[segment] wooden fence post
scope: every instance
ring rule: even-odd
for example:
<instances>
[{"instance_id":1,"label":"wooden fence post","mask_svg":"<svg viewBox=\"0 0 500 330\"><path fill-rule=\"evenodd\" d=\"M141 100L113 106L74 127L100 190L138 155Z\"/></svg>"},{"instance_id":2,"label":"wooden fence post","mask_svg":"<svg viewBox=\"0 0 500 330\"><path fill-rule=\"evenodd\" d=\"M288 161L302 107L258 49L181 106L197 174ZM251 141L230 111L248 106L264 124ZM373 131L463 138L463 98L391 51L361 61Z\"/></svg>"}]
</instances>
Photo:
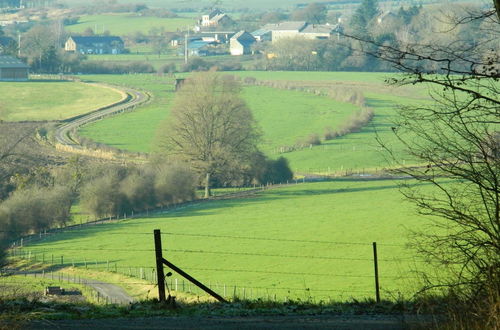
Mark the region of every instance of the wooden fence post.
<instances>
[{"instance_id":1,"label":"wooden fence post","mask_svg":"<svg viewBox=\"0 0 500 330\"><path fill-rule=\"evenodd\" d=\"M375 280L376 298L376 302L379 303L380 303L380 296L379 281L378 262L377 251L377 247L376 242L373 242L373 250L374 262Z\"/></svg>"},{"instance_id":2,"label":"wooden fence post","mask_svg":"<svg viewBox=\"0 0 500 330\"><path fill-rule=\"evenodd\" d=\"M159 229L155 229L154 232L155 251L156 257L157 277L157 281L159 297L159 302L166 302L165 284L164 283L165 279L163 265L162 246L161 237L161 233Z\"/></svg>"}]
</instances>

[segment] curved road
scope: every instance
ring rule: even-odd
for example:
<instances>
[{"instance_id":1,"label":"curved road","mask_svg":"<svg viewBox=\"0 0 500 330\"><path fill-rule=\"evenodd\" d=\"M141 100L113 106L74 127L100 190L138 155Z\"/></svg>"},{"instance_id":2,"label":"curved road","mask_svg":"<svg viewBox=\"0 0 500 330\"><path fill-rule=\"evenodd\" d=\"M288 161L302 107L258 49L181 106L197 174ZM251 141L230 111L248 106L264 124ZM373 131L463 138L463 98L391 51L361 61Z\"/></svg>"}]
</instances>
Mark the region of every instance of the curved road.
<instances>
[{"instance_id":1,"label":"curved road","mask_svg":"<svg viewBox=\"0 0 500 330\"><path fill-rule=\"evenodd\" d=\"M55 136L56 142L61 145L73 149L82 149L84 148L71 138L71 132L88 123L99 120L105 117L132 110L150 100L150 95L147 93L128 88L112 86L112 88L119 90L126 95L125 99L119 102L99 109L88 114L76 117L65 121L66 122L57 128Z\"/></svg>"}]
</instances>

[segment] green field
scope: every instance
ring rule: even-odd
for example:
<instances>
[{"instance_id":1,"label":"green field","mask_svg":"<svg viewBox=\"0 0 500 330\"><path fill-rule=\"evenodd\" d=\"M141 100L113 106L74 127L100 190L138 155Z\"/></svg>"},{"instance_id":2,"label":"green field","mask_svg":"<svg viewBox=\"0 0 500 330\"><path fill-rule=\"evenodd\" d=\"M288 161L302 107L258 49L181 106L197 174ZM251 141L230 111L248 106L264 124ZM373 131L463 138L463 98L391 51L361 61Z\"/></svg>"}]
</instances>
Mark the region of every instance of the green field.
<instances>
[{"instance_id":1,"label":"green field","mask_svg":"<svg viewBox=\"0 0 500 330\"><path fill-rule=\"evenodd\" d=\"M242 95L247 102L263 131L262 149L271 157L284 156L289 159L293 169L298 172L309 172L334 173L349 170L370 171L390 165L386 163L376 140L377 135L395 148L400 148L396 142L390 128L394 113L395 105L422 102L424 95L422 90L405 88L396 89L385 86L383 80L389 75L380 73L294 72L239 72L238 75L255 77L261 80L284 80L300 82L307 86L337 86L363 90L367 104L375 110L375 119L360 132L349 134L341 138L325 141L322 145L280 154L280 147L293 145L313 133L322 135L326 126L334 127L359 108L351 104L340 102L324 96L317 96L306 92L292 91L259 86L246 87ZM134 151L150 152L153 146L155 133L161 121L168 116L168 107L174 95L171 91L171 78L148 75L130 75L128 76L89 76L91 80L122 84L146 89L152 91L156 98L154 103L136 112L106 119L85 127L81 131L82 135L118 148Z\"/></svg>"},{"instance_id":2,"label":"green field","mask_svg":"<svg viewBox=\"0 0 500 330\"><path fill-rule=\"evenodd\" d=\"M151 271L154 261L152 230L159 228L164 233L163 245L167 259L206 283L217 284L220 292L226 284L227 296L232 295L235 285L240 296L244 287L247 295L263 297L276 294L280 298L291 297L303 299L311 296L316 299L339 298L344 299L373 297L373 281L372 242L378 243L381 284L384 299L396 298L397 293L410 294L417 285L413 271L425 267L405 245L408 241L409 229L417 230L425 227L427 221L414 215L411 206L403 201L396 181L374 181L339 181L299 184L262 192L252 197L200 203L154 217L121 221L117 223L91 226L46 238L41 242L25 247L34 255L53 254L58 261L61 254L66 261L83 267L86 261L89 268L106 270L108 263L122 272L136 274L138 267Z\"/></svg>"},{"instance_id":3,"label":"green field","mask_svg":"<svg viewBox=\"0 0 500 330\"><path fill-rule=\"evenodd\" d=\"M79 115L122 100L122 94L112 89L76 82L46 81L30 81L28 82L4 82L0 83L0 119L7 121L22 121L61 120Z\"/></svg>"},{"instance_id":4,"label":"green field","mask_svg":"<svg viewBox=\"0 0 500 330\"><path fill-rule=\"evenodd\" d=\"M112 34L122 36L130 34L139 31L143 33L147 33L153 28L163 28L168 32L175 32L178 30L185 30L194 26L195 21L191 18L169 18L147 17L139 16L132 14L124 13L126 14L112 14L92 15L82 16L77 24L71 25L65 27L69 32L80 33L91 27L97 35L105 31L108 31Z\"/></svg>"},{"instance_id":5,"label":"green field","mask_svg":"<svg viewBox=\"0 0 500 330\"><path fill-rule=\"evenodd\" d=\"M80 131L81 136L82 135L118 148L133 151L150 152L158 125L168 114L169 105L173 97L173 82L172 78L153 75L97 75L84 77L90 81L103 82L148 90L154 95L152 102L136 111L127 113L104 120L84 127Z\"/></svg>"}]
</instances>

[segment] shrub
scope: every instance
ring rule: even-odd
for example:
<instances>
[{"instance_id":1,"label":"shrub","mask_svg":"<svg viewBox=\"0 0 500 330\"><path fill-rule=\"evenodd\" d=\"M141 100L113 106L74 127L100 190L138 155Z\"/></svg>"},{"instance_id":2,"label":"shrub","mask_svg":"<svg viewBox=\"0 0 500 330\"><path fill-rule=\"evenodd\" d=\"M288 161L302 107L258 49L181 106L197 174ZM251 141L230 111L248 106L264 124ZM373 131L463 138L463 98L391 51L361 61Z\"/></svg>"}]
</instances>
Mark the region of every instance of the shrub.
<instances>
[{"instance_id":1,"label":"shrub","mask_svg":"<svg viewBox=\"0 0 500 330\"><path fill-rule=\"evenodd\" d=\"M312 133L304 140L304 144L307 145L320 145L321 143L321 141L319 135L315 133Z\"/></svg>"},{"instance_id":2,"label":"shrub","mask_svg":"<svg viewBox=\"0 0 500 330\"><path fill-rule=\"evenodd\" d=\"M161 73L172 73L177 72L177 68L174 62L163 65L159 68L158 72Z\"/></svg>"},{"instance_id":3,"label":"shrub","mask_svg":"<svg viewBox=\"0 0 500 330\"><path fill-rule=\"evenodd\" d=\"M196 182L193 174L187 167L180 164L167 164L159 167L156 171L155 189L157 201L161 205L168 205L172 203L178 203L194 199L195 195Z\"/></svg>"}]
</instances>

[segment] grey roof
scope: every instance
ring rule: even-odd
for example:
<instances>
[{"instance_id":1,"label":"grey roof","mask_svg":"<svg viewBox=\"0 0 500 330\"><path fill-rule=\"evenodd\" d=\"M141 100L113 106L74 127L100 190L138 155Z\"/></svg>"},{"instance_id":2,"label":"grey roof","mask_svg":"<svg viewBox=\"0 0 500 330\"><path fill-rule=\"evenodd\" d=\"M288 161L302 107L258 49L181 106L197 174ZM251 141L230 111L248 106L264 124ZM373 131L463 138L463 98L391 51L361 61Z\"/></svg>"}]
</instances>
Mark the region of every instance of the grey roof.
<instances>
[{"instance_id":1,"label":"grey roof","mask_svg":"<svg viewBox=\"0 0 500 330\"><path fill-rule=\"evenodd\" d=\"M215 16L210 19L212 22L216 22L216 23L223 19L224 18L230 19L230 17L224 13L222 13L220 14Z\"/></svg>"},{"instance_id":2,"label":"grey roof","mask_svg":"<svg viewBox=\"0 0 500 330\"><path fill-rule=\"evenodd\" d=\"M305 21L286 21L288 22L283 22L275 24L268 24L263 27L263 29L268 29L272 31L292 31L296 30L299 31L305 27L306 23Z\"/></svg>"},{"instance_id":3,"label":"grey roof","mask_svg":"<svg viewBox=\"0 0 500 330\"><path fill-rule=\"evenodd\" d=\"M309 24L300 32L303 33L332 33L335 29L336 31L337 26L331 25L321 25Z\"/></svg>"},{"instance_id":4,"label":"grey roof","mask_svg":"<svg viewBox=\"0 0 500 330\"><path fill-rule=\"evenodd\" d=\"M222 11L218 9L214 9L209 15L209 17L210 19L218 15L223 14L223 12Z\"/></svg>"},{"instance_id":5,"label":"grey roof","mask_svg":"<svg viewBox=\"0 0 500 330\"><path fill-rule=\"evenodd\" d=\"M0 54L0 68L28 68L30 67L23 62L18 59L11 56L1 56Z\"/></svg>"},{"instance_id":6,"label":"grey roof","mask_svg":"<svg viewBox=\"0 0 500 330\"><path fill-rule=\"evenodd\" d=\"M235 39L239 41L251 41L251 42L255 41L255 39L253 35L243 30L235 34L231 37L231 39Z\"/></svg>"},{"instance_id":7,"label":"grey roof","mask_svg":"<svg viewBox=\"0 0 500 330\"><path fill-rule=\"evenodd\" d=\"M116 41L117 42L123 43L123 41L120 37L116 36L72 36L71 38L73 39L75 43L80 44L89 45L97 43L106 43L111 44L111 43Z\"/></svg>"},{"instance_id":8,"label":"grey roof","mask_svg":"<svg viewBox=\"0 0 500 330\"><path fill-rule=\"evenodd\" d=\"M271 30L262 28L252 32L251 34L255 37L256 36L261 36L271 32Z\"/></svg>"}]
</instances>

